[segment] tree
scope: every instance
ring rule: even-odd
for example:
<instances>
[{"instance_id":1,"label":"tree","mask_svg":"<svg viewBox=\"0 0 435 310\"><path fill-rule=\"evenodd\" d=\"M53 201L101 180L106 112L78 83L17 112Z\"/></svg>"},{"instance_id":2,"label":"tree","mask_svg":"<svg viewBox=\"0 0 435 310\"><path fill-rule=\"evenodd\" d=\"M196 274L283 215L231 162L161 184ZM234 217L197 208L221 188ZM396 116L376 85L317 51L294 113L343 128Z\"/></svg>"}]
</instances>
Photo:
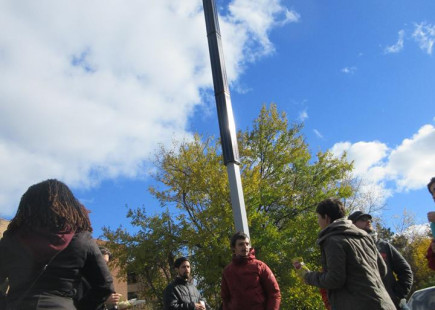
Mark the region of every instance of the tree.
<instances>
[{"instance_id":1,"label":"tree","mask_svg":"<svg viewBox=\"0 0 435 310\"><path fill-rule=\"evenodd\" d=\"M347 198L354 192L346 180L353 166L344 157L336 158L329 152L319 152L313 159L301 132L302 124L289 125L285 113L279 113L276 106L272 104L269 108L263 107L251 130L238 133L242 179L251 237L258 258L266 262L274 272L282 290L282 309L313 309L322 307L317 289L305 286L301 289L301 283L293 271L291 258L302 255L309 266L314 269L320 265L320 255L316 245L317 229L314 210L317 202L329 196ZM228 241L234 229L226 170L221 158L219 141L211 137L204 139L196 134L192 141L184 141L171 149L161 148L156 155L157 172L153 175L159 186L149 188L152 194L167 211L155 216L148 216L145 208L138 210L130 210L128 215L140 232L129 233L121 229L114 231L105 228L105 235L112 244L122 244L113 248L120 260L120 267L128 266L144 279L148 288L147 292L158 305L164 285L170 280L169 271L175 257L180 254L189 255L196 276L197 284L212 306L217 307L220 302L220 281L223 268L232 259Z\"/></svg>"}]
</instances>

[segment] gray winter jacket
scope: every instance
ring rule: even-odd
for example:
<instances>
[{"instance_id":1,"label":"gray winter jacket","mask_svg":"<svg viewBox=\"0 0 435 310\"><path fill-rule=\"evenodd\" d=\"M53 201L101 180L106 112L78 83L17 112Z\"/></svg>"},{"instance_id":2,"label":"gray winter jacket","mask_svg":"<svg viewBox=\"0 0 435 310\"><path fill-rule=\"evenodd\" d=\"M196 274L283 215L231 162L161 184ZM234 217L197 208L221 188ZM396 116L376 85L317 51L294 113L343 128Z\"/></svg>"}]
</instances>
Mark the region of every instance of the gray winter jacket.
<instances>
[{"instance_id":1,"label":"gray winter jacket","mask_svg":"<svg viewBox=\"0 0 435 310\"><path fill-rule=\"evenodd\" d=\"M195 303L199 303L202 299L200 294L196 287L188 280L177 277L164 289L164 310L195 310ZM206 303L206 308L209 309L208 305Z\"/></svg>"},{"instance_id":2,"label":"gray winter jacket","mask_svg":"<svg viewBox=\"0 0 435 310\"><path fill-rule=\"evenodd\" d=\"M321 249L321 253L323 272L308 272L305 277L305 281L309 284L328 290L328 297L333 310L346 310L350 309L355 310L397 310L388 294L382 282L382 278L386 275L387 271L385 263L377 249L373 239L365 232L354 226L350 220L342 218L335 221L329 225L319 233L319 237L317 241Z\"/></svg>"}]
</instances>

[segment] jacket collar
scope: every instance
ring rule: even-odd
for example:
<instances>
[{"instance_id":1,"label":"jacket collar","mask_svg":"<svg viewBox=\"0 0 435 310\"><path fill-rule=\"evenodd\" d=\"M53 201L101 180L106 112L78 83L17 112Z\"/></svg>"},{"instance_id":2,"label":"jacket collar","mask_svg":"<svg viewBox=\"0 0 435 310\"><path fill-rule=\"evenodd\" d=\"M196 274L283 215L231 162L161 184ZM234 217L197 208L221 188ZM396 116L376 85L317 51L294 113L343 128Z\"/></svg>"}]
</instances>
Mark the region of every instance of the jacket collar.
<instances>
[{"instance_id":1,"label":"jacket collar","mask_svg":"<svg viewBox=\"0 0 435 310\"><path fill-rule=\"evenodd\" d=\"M330 224L325 228L319 232L317 243L320 244L327 238L333 235L343 235L356 236L361 237L368 236L368 233L358 228L349 220L345 218L341 218L336 220Z\"/></svg>"}]
</instances>

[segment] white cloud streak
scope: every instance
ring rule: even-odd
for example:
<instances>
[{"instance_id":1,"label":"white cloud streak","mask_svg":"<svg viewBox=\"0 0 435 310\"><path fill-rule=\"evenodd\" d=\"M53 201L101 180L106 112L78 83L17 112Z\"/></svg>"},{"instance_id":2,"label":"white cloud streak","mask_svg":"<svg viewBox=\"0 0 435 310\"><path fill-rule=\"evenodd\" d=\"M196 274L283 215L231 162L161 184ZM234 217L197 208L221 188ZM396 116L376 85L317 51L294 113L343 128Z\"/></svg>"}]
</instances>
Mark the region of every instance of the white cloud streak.
<instances>
[{"instance_id":1,"label":"white cloud streak","mask_svg":"<svg viewBox=\"0 0 435 310\"><path fill-rule=\"evenodd\" d=\"M426 22L422 22L414 24L414 28L410 37L406 39L405 30L401 29L398 33L398 39L396 43L390 46L384 47L384 54L389 54L398 53L402 51L404 47L405 40L413 39L418 45L421 50L430 55L432 54L433 48L435 41L435 25L430 24Z\"/></svg>"},{"instance_id":2,"label":"white cloud streak","mask_svg":"<svg viewBox=\"0 0 435 310\"><path fill-rule=\"evenodd\" d=\"M400 52L403 48L405 34L405 30L400 30L398 34L399 38L398 38L396 43L392 45L388 46L384 49L384 53L387 54L392 54Z\"/></svg>"},{"instance_id":3,"label":"white cloud streak","mask_svg":"<svg viewBox=\"0 0 435 310\"><path fill-rule=\"evenodd\" d=\"M140 178L144 176L149 158L158 144L166 144L178 138L191 136L185 129L194 107L201 104L201 91L212 86L205 26L201 0L172 1L168 0L125 1L16 1L8 0L0 2L0 169L2 173L0 180L0 216L10 216L15 210L19 197L30 184L47 178L56 177L75 187L96 186L101 180L120 177ZM268 35L273 28L300 19L298 14L285 8L279 0L233 0L229 6L228 15L220 19L229 82L236 81L246 63L274 51Z\"/></svg>"},{"instance_id":4,"label":"white cloud streak","mask_svg":"<svg viewBox=\"0 0 435 310\"><path fill-rule=\"evenodd\" d=\"M435 42L435 25L428 24L428 23L423 22L415 25L415 29L412 35L414 39L418 44L420 48L428 54L430 55L432 54L433 46Z\"/></svg>"},{"instance_id":5,"label":"white cloud streak","mask_svg":"<svg viewBox=\"0 0 435 310\"><path fill-rule=\"evenodd\" d=\"M322 140L323 136L320 131L316 130L318 129L313 129L314 134L319 138L321 138Z\"/></svg>"},{"instance_id":6,"label":"white cloud streak","mask_svg":"<svg viewBox=\"0 0 435 310\"><path fill-rule=\"evenodd\" d=\"M398 39L396 43L390 46L388 46L384 49L384 53L386 54L397 53L399 52L403 49L404 45L404 38L405 32L404 30L400 30L398 33Z\"/></svg>"},{"instance_id":7,"label":"white cloud streak","mask_svg":"<svg viewBox=\"0 0 435 310\"><path fill-rule=\"evenodd\" d=\"M350 66L352 67L345 67L341 69L341 72L347 74L354 74L356 72L357 68L354 66Z\"/></svg>"}]
</instances>

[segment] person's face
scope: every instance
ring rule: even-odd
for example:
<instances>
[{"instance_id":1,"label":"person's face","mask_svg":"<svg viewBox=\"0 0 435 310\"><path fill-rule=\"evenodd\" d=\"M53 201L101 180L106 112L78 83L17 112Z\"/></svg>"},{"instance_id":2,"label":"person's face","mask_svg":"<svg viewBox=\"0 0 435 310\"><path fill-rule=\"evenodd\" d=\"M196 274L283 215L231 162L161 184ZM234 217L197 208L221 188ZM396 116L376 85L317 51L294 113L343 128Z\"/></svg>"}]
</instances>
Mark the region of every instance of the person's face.
<instances>
[{"instance_id":1,"label":"person's face","mask_svg":"<svg viewBox=\"0 0 435 310\"><path fill-rule=\"evenodd\" d=\"M247 257L249 253L251 247L249 238L244 238L246 239L240 239L236 240L235 246L233 249L233 251L236 256Z\"/></svg>"},{"instance_id":2,"label":"person's face","mask_svg":"<svg viewBox=\"0 0 435 310\"><path fill-rule=\"evenodd\" d=\"M434 202L435 200L435 183L434 183L428 188L430 188L430 192L432 195Z\"/></svg>"},{"instance_id":3,"label":"person's face","mask_svg":"<svg viewBox=\"0 0 435 310\"><path fill-rule=\"evenodd\" d=\"M373 231L372 222L370 218L369 217L363 216L354 223L354 225L361 229L362 229L368 232L372 232Z\"/></svg>"},{"instance_id":4,"label":"person's face","mask_svg":"<svg viewBox=\"0 0 435 310\"><path fill-rule=\"evenodd\" d=\"M103 258L107 264L109 261L109 255L107 254L103 254Z\"/></svg>"},{"instance_id":5,"label":"person's face","mask_svg":"<svg viewBox=\"0 0 435 310\"><path fill-rule=\"evenodd\" d=\"M325 215L324 219L318 212L317 214L317 220L318 224L321 229L322 230L328 226L331 222L329 216L325 214Z\"/></svg>"},{"instance_id":6,"label":"person's face","mask_svg":"<svg viewBox=\"0 0 435 310\"><path fill-rule=\"evenodd\" d=\"M176 269L179 277L186 279L188 279L190 275L191 270L190 267L190 263L188 261L184 261L180 266L181 267L177 268Z\"/></svg>"}]
</instances>

